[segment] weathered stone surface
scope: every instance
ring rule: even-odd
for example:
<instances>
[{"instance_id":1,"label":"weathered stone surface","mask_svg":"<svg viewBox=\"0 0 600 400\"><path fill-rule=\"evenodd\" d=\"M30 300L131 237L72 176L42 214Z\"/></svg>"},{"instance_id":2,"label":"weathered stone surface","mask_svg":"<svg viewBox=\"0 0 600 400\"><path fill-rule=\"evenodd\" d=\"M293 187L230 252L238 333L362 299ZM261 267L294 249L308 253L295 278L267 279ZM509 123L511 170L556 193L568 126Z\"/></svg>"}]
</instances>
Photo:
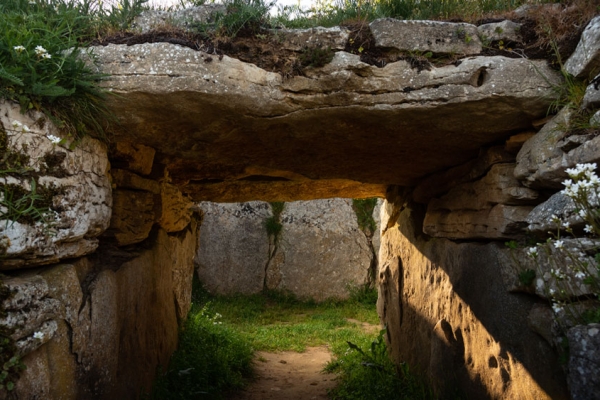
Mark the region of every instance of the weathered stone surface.
<instances>
[{"instance_id":1,"label":"weathered stone surface","mask_svg":"<svg viewBox=\"0 0 600 400\"><path fill-rule=\"evenodd\" d=\"M160 194L161 189L159 183L153 180L149 179L143 178L129 171L120 169L111 169L111 175L113 179L113 183L119 188L139 190L146 191L150 192L154 194Z\"/></svg>"},{"instance_id":2,"label":"weathered stone surface","mask_svg":"<svg viewBox=\"0 0 600 400\"><path fill-rule=\"evenodd\" d=\"M383 322L388 328L387 337L392 355L397 362L404 361L415 371L429 373L439 394L450 396L458 389L468 398L539 399L568 399L566 380L553 349L543 338L526 328L529 313L535 299L508 293L503 286L498 257L509 257L503 245L473 243L458 244L444 239L428 239L419 234L423 211L404 199L397 198L393 207L383 206L389 215L395 215L392 226L383 233L380 254L379 292L378 311ZM441 320L445 321L446 329L433 329ZM435 371L446 371L443 382Z\"/></svg>"},{"instance_id":3,"label":"weathered stone surface","mask_svg":"<svg viewBox=\"0 0 600 400\"><path fill-rule=\"evenodd\" d=\"M181 231L190 223L191 219L193 204L190 199L183 195L178 188L166 182L161 182L161 204L162 206L160 218L158 220L158 224L168 233Z\"/></svg>"},{"instance_id":4,"label":"weathered stone surface","mask_svg":"<svg viewBox=\"0 0 600 400\"><path fill-rule=\"evenodd\" d=\"M366 283L373 255L364 233L359 229L351 199L326 199L318 201L303 201L286 203L281 218L282 229L276 244L275 254L267 266L267 274L279 275L272 279L273 284L268 288L289 290L301 298L311 298L320 301L330 298L348 298L348 285L360 285Z\"/></svg>"},{"instance_id":5,"label":"weathered stone surface","mask_svg":"<svg viewBox=\"0 0 600 400\"><path fill-rule=\"evenodd\" d=\"M535 207L527 217L528 231L537 236L545 236L549 231L553 232L557 232L557 225L552 216L555 216L562 221L570 224L572 229L583 228L584 222L577 212L575 204L573 200L560 192L557 192L546 201Z\"/></svg>"},{"instance_id":6,"label":"weathered stone surface","mask_svg":"<svg viewBox=\"0 0 600 400\"><path fill-rule=\"evenodd\" d=\"M376 228L371 239L372 247L375 254L376 259L378 258L379 250L381 242L381 219L382 207L384 200L379 198L376 205L373 210L372 217L376 224Z\"/></svg>"},{"instance_id":7,"label":"weathered stone surface","mask_svg":"<svg viewBox=\"0 0 600 400\"><path fill-rule=\"evenodd\" d=\"M553 318L553 312L551 307L546 304L540 303L536 303L532 308L527 319L528 328L537 333L545 339L550 344L554 344L554 336L552 328Z\"/></svg>"},{"instance_id":8,"label":"weathered stone surface","mask_svg":"<svg viewBox=\"0 0 600 400\"><path fill-rule=\"evenodd\" d=\"M19 394L19 398L30 399L49 399L51 391L50 386L51 378L49 374L47 355L44 348L40 348L28 355L21 361L26 365L26 369L20 374L20 377L16 384L14 392Z\"/></svg>"},{"instance_id":9,"label":"weathered stone surface","mask_svg":"<svg viewBox=\"0 0 600 400\"><path fill-rule=\"evenodd\" d=\"M376 46L396 49L400 51L419 51L424 52L461 54L468 55L481 53L482 45L478 35L478 31L476 26L464 23L453 23L434 21L398 20L391 18L382 18L371 22L369 26L374 37Z\"/></svg>"},{"instance_id":10,"label":"weathered stone surface","mask_svg":"<svg viewBox=\"0 0 600 400\"><path fill-rule=\"evenodd\" d=\"M227 203L236 202L247 202L258 199L265 201L281 201L316 200L326 198L346 198L350 196L357 198L381 197L385 195L387 185L381 184L365 184L357 181L336 179L310 180L303 179L296 181L283 179L279 180L268 181L270 175L262 175L256 179L267 179L267 181L259 182L252 180L225 181L220 183L190 183L181 189L194 199L212 199Z\"/></svg>"},{"instance_id":11,"label":"weathered stone surface","mask_svg":"<svg viewBox=\"0 0 600 400\"><path fill-rule=\"evenodd\" d=\"M70 349L70 336L69 328L64 320L57 320L57 331L51 341L49 341L45 347L47 352L48 362L48 373L50 377L50 394L49 398L60 400L73 400L77 399L78 388L77 387L77 367L76 360Z\"/></svg>"},{"instance_id":12,"label":"weathered stone surface","mask_svg":"<svg viewBox=\"0 0 600 400\"><path fill-rule=\"evenodd\" d=\"M600 127L600 111L597 111L599 112L594 113L590 119L590 125L597 128Z\"/></svg>"},{"instance_id":13,"label":"weathered stone surface","mask_svg":"<svg viewBox=\"0 0 600 400\"><path fill-rule=\"evenodd\" d=\"M571 394L573 400L595 400L600 399L600 324L590 324L588 325L581 325L570 329L567 333L567 337L569 341L569 374L568 378Z\"/></svg>"},{"instance_id":14,"label":"weathered stone surface","mask_svg":"<svg viewBox=\"0 0 600 400\"><path fill-rule=\"evenodd\" d=\"M133 144L133 143L126 141L120 141L115 143L115 144L111 150L111 162L113 167L125 169L134 172L144 175L150 174L154 160L156 151L152 148L138 143Z\"/></svg>"},{"instance_id":15,"label":"weathered stone surface","mask_svg":"<svg viewBox=\"0 0 600 400\"><path fill-rule=\"evenodd\" d=\"M509 20L505 20L501 22L484 24L477 27L477 29L480 39L485 42L499 41L501 40L505 42L520 42L521 40L520 34L521 24L519 24Z\"/></svg>"},{"instance_id":16,"label":"weathered stone surface","mask_svg":"<svg viewBox=\"0 0 600 400\"><path fill-rule=\"evenodd\" d=\"M16 341L17 350L20 355L28 354L51 339L56 330L56 324L53 320L58 316L60 304L57 300L48 297L48 285L42 278L36 275L18 277L7 277L3 282L9 290L15 295L3 303L7 314L0 321L0 326L8 329L12 332L11 338ZM33 337L36 333L42 337Z\"/></svg>"},{"instance_id":17,"label":"weathered stone surface","mask_svg":"<svg viewBox=\"0 0 600 400\"><path fill-rule=\"evenodd\" d=\"M536 134L535 130L526 132L511 136L505 143L505 149L507 152L517 154L527 140L531 139Z\"/></svg>"},{"instance_id":18,"label":"weathered stone surface","mask_svg":"<svg viewBox=\"0 0 600 400\"><path fill-rule=\"evenodd\" d=\"M574 52L566 62L564 67L567 72L576 77L584 78L588 78L590 74L597 74L600 69L600 15L591 20L585 29Z\"/></svg>"},{"instance_id":19,"label":"weathered stone surface","mask_svg":"<svg viewBox=\"0 0 600 400\"><path fill-rule=\"evenodd\" d=\"M219 293L257 293L266 288L289 291L300 297L314 299L320 301L331 297L343 298L348 296L348 285L361 285L367 281L373 255L366 235L359 229L351 199L326 199L285 203L280 219L281 229L277 236L267 230L267 219L273 217L271 205L263 202L255 202L230 204L202 203L198 205L203 215L202 223L200 227L198 252L195 260L200 278L209 290Z\"/></svg>"},{"instance_id":20,"label":"weathered stone surface","mask_svg":"<svg viewBox=\"0 0 600 400\"><path fill-rule=\"evenodd\" d=\"M362 63L358 55L338 52L331 63L322 68L306 70L306 75L283 80L281 76L228 57L206 64L201 53L165 42L132 46L116 45L92 48L99 61L100 71L112 75L103 84L120 95L111 99L111 105L123 117L115 141L131 140L158 150L155 161L165 165L174 183L197 200L224 200L219 195L226 193L227 201L240 201L234 197L238 188L278 185L280 193L285 193L288 184L295 192L295 198L310 198L311 184L318 180L376 184L377 193L352 192L358 185L342 193L333 185L321 191L320 196L368 197L382 195L382 184L413 185L427 174L474 159L482 145L505 139L515 132L527 128L545 113L552 94L551 86L561 80L544 62L500 57L480 57L465 59L459 64L417 72L404 60L379 68ZM429 143L434 143L446 151L431 153ZM260 191L255 191L241 198L259 198ZM202 193L203 184L216 190ZM377 166L384 158L387 168ZM315 119L328 122L315 125ZM373 132L377 132L377 141L373 141Z\"/></svg>"},{"instance_id":21,"label":"weathered stone surface","mask_svg":"<svg viewBox=\"0 0 600 400\"><path fill-rule=\"evenodd\" d=\"M192 289L192 281L194 273L194 264L193 260L197 253L197 244L198 242L196 234L198 227L193 219L188 230L179 235L169 237L171 248L171 260L173 268L173 274L172 278L173 284L173 291L178 319L182 321L186 319L188 313L191 307Z\"/></svg>"},{"instance_id":22,"label":"weathered stone surface","mask_svg":"<svg viewBox=\"0 0 600 400\"><path fill-rule=\"evenodd\" d=\"M32 111L23 115L18 104L0 101L0 135L6 134L9 151L19 152L27 155L29 159L23 167L30 168L32 173L41 175L37 180L37 193L44 187L51 189L50 194L51 210L49 214L49 225L33 224L0 220L0 236L6 246L6 252L0 263L0 270L12 269L35 265L57 262L61 259L75 257L93 252L97 246L96 237L106 229L110 220L112 199L108 174L108 163L105 146L96 140L86 137L72 150L53 144L49 138L50 135L60 136L57 128L41 113ZM0 186L15 185L31 191L31 178L6 174L0 180ZM5 213L4 209L0 207L0 212Z\"/></svg>"},{"instance_id":23,"label":"weathered stone surface","mask_svg":"<svg viewBox=\"0 0 600 400\"><path fill-rule=\"evenodd\" d=\"M144 11L133 20L132 28L143 33L156 29L163 28L177 27L185 29L193 26L213 22L217 13L225 14L226 9L225 5L220 4L204 4L206 5L197 6L171 12L159 10L148 10Z\"/></svg>"},{"instance_id":24,"label":"weathered stone surface","mask_svg":"<svg viewBox=\"0 0 600 400\"><path fill-rule=\"evenodd\" d=\"M195 259L198 276L209 291L216 293L258 293L264 288L265 272L270 255L269 240L265 225L266 219L272 216L271 208L267 202L256 202L225 204L203 202L198 205L202 213L202 221L198 235L198 252Z\"/></svg>"},{"instance_id":25,"label":"weathered stone surface","mask_svg":"<svg viewBox=\"0 0 600 400\"><path fill-rule=\"evenodd\" d=\"M111 221L110 228L106 235L113 236L116 240L118 245L122 246L140 242L147 238L155 221L155 210L154 195L149 192L126 190L115 190L113 194L114 199L113 208L113 215Z\"/></svg>"},{"instance_id":26,"label":"weathered stone surface","mask_svg":"<svg viewBox=\"0 0 600 400\"><path fill-rule=\"evenodd\" d=\"M524 229L527 225L525 219L533 207L519 205L528 205L536 200L538 196L537 192L522 186L512 175L514 164L494 164L484 178L475 182L463 184L455 187L445 195L438 199L431 200L428 205L423 227L423 232L433 237L445 237L453 239L482 238L498 239L507 238L524 233Z\"/></svg>"},{"instance_id":27,"label":"weathered stone surface","mask_svg":"<svg viewBox=\"0 0 600 400\"><path fill-rule=\"evenodd\" d=\"M563 109L532 138L525 143L517 156L517 164L515 170L515 177L522 181L524 185L533 188L545 188L562 189L562 181L568 178L565 170L574 166L579 163L600 162L600 137L589 135L576 135L568 137L565 128L568 124L571 112L567 109Z\"/></svg>"},{"instance_id":28,"label":"weathered stone surface","mask_svg":"<svg viewBox=\"0 0 600 400\"><path fill-rule=\"evenodd\" d=\"M560 294L562 296L573 297L593 294L593 288L583 282L586 276L595 276L595 260L589 253L598 247L598 241L585 238L560 238L564 247L558 248L553 244L545 244L537 246L537 257L532 257L528 255L529 248L511 249L511 257L499 260L504 278L507 285L507 290L520 290L522 285L518 278L519 274L526 270L533 270L536 274L532 288L537 295L543 298L552 299Z\"/></svg>"},{"instance_id":29,"label":"weathered stone surface","mask_svg":"<svg viewBox=\"0 0 600 400\"><path fill-rule=\"evenodd\" d=\"M482 151L478 158L461 165L433 175L421 180L414 190L413 196L415 200L420 203L428 203L432 198L437 197L447 192L452 188L464 183L473 181L484 176L494 164L503 163L511 163L515 159L514 155L501 146L494 146Z\"/></svg>"},{"instance_id":30,"label":"weathered stone surface","mask_svg":"<svg viewBox=\"0 0 600 400\"><path fill-rule=\"evenodd\" d=\"M279 29L271 31L280 42L283 49L294 51L301 51L307 48L317 48L336 50L344 50L349 37L349 30L344 27L335 27L330 27L332 28L317 27L305 29Z\"/></svg>"},{"instance_id":31,"label":"weathered stone surface","mask_svg":"<svg viewBox=\"0 0 600 400\"><path fill-rule=\"evenodd\" d=\"M532 208L525 206L509 206L498 204L489 209L481 210L465 210L449 211L442 209L436 209L428 210L423 228L424 233L434 237L442 237L452 239L510 239L524 235L527 226L526 219Z\"/></svg>"},{"instance_id":32,"label":"weathered stone surface","mask_svg":"<svg viewBox=\"0 0 600 400\"><path fill-rule=\"evenodd\" d=\"M523 4L513 11L514 15L519 18L525 18L545 13L546 12L560 12L563 6L559 3L547 3L545 4Z\"/></svg>"},{"instance_id":33,"label":"weathered stone surface","mask_svg":"<svg viewBox=\"0 0 600 400\"><path fill-rule=\"evenodd\" d=\"M178 331L178 324L173 285L173 257L170 237L162 230L158 230L152 248L144 251L136 258L121 265L115 275L118 293L116 300L118 307L117 314L119 331L118 352L117 385L112 391L111 398L136 398L143 392L149 393L158 367L166 369L170 357L177 345ZM195 238L188 243L193 245Z\"/></svg>"},{"instance_id":34,"label":"weathered stone surface","mask_svg":"<svg viewBox=\"0 0 600 400\"><path fill-rule=\"evenodd\" d=\"M581 105L582 108L589 109L598 108L600 105L600 85L599 87L600 79L600 74L594 79L599 80L598 83L591 83L587 88Z\"/></svg>"}]
</instances>

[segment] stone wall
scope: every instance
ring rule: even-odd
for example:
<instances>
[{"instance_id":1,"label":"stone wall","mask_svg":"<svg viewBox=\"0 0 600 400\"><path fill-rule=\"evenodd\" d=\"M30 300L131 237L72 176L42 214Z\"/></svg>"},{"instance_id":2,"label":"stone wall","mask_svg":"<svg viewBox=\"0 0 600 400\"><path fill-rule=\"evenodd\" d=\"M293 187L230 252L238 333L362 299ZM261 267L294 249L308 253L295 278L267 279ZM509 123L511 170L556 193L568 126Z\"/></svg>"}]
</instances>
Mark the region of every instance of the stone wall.
<instances>
[{"instance_id":1,"label":"stone wall","mask_svg":"<svg viewBox=\"0 0 600 400\"><path fill-rule=\"evenodd\" d=\"M592 258L598 247L597 242L589 238L571 239L571 234L584 237L584 223L573 201L559 192L568 176L566 170L579 164L600 162L598 127L594 122L600 101L592 101L600 89L592 84L587 89L582 109L564 108L557 115L512 136L504 144L483 149L478 158L424 179L413 189L391 188L382 208L378 312L388 328L387 337L395 361L405 361L428 377L441 396L453 396L457 392L469 398L536 399L598 399L600 395L597 324L582 325L573 317L587 308L598 306L595 291L571 265L579 262L590 267L598 264ZM586 29L577 50L566 64L567 71L576 77L599 70L600 17L596 17ZM557 233L557 220L563 220L561 242L542 251L543 247L529 247ZM536 274L529 282L518 275L528 271ZM579 118L578 129L569 129L569 121ZM558 362L559 353L569 360L566 364ZM526 254L539 250L534 260ZM512 250L503 243L514 240ZM571 351L563 353L566 342ZM583 114L592 119L581 121ZM591 276L598 275L592 267Z\"/></svg>"},{"instance_id":2,"label":"stone wall","mask_svg":"<svg viewBox=\"0 0 600 400\"><path fill-rule=\"evenodd\" d=\"M198 253L195 260L199 277L209 290L216 293L257 293L265 289L288 290L301 298L311 298L319 301L329 298L347 298L348 287L367 284L374 269L375 254L372 243L377 233L360 229L351 199L326 199L309 201L288 202L283 204L283 211L274 217L272 204L264 202L221 204L205 202L198 205L203 215L199 233ZM270 218L270 224L279 224L280 232L270 232L267 223Z\"/></svg>"},{"instance_id":3,"label":"stone wall","mask_svg":"<svg viewBox=\"0 0 600 400\"><path fill-rule=\"evenodd\" d=\"M152 176L154 152L151 148L124 142L113 143L109 148L99 141L88 137L72 146L68 140L61 140L61 132L38 112L20 113L18 104L0 103L1 162L20 162L18 171L2 174L3 201L12 189L13 200L34 192L45 197L39 208L48 206L51 211L38 223L23 218L16 221L0 220L0 235L3 245L0 255L3 285L9 291L3 296L0 326L15 344L14 354L19 355L26 366L12 393L18 399L86 399L137 398L141 393L150 389L158 367L165 367L177 345L179 324L186 316L190 306L194 256L197 244L197 225L190 209L190 202L161 174Z\"/></svg>"}]
</instances>

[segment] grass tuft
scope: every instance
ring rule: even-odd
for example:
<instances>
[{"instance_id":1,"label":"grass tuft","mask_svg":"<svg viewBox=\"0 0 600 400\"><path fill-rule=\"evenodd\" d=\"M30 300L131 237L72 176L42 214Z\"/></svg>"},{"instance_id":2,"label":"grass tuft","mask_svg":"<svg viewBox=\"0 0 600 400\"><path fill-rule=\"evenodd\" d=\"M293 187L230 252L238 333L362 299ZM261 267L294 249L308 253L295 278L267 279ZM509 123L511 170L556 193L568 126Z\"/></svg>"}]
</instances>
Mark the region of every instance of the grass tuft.
<instances>
[{"instance_id":1,"label":"grass tuft","mask_svg":"<svg viewBox=\"0 0 600 400\"><path fill-rule=\"evenodd\" d=\"M380 331L378 336L370 342L364 341L357 343L348 342L346 352L327 365L325 371L338 374L338 385L329 392L329 397L334 400L407 400L419 399L423 400L435 398L432 389L410 371L408 365L402 363L398 369L388 355L384 337L385 329Z\"/></svg>"},{"instance_id":2,"label":"grass tuft","mask_svg":"<svg viewBox=\"0 0 600 400\"><path fill-rule=\"evenodd\" d=\"M353 208L355 212L357 219L358 224L361 230L370 232L371 235L376 229L376 223L373 217L373 212L375 207L377 203L377 198L371 198L367 199L353 199Z\"/></svg>"}]
</instances>

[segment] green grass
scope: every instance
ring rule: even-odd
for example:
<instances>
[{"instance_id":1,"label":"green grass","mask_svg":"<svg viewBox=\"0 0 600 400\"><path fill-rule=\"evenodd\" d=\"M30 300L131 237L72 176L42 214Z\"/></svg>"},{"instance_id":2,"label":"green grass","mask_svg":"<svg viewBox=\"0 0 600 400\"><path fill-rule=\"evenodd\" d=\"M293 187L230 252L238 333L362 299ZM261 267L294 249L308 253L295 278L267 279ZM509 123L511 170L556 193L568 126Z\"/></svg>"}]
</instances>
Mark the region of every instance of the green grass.
<instances>
[{"instance_id":1,"label":"green grass","mask_svg":"<svg viewBox=\"0 0 600 400\"><path fill-rule=\"evenodd\" d=\"M147 397L154 400L163 400L208 399L215 400L222 399L227 391L238 389L243 387L252 373L251 361L253 356L253 350L250 344L234 327L222 321L220 316L213 311L210 302L205 302L206 298L199 298L196 292L192 306L187 319L180 332L178 348L171 358L167 371L163 373L159 370L159 375L154 385L152 393ZM195 291L201 290L196 281Z\"/></svg>"},{"instance_id":2,"label":"green grass","mask_svg":"<svg viewBox=\"0 0 600 400\"><path fill-rule=\"evenodd\" d=\"M352 319L373 324L379 324L374 303L369 304L355 300L341 301L329 301L322 303L316 303L312 301L299 301L292 296L276 292L268 292L264 294L245 296L240 295L215 297L211 301L211 308L223 315L223 322L233 327L249 341L255 350L274 351L292 350L301 352L310 346L329 345L333 352L346 351L346 341L366 339L373 337L366 333L356 324L346 319Z\"/></svg>"}]
</instances>

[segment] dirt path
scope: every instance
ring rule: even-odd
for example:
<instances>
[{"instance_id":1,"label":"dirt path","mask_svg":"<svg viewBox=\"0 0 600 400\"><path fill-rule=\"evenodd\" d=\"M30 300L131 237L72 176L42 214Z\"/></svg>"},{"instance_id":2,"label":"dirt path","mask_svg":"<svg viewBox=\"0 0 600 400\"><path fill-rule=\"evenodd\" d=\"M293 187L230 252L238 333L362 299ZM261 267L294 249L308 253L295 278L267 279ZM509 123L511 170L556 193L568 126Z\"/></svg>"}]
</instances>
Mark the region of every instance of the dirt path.
<instances>
[{"instance_id":1,"label":"dirt path","mask_svg":"<svg viewBox=\"0 0 600 400\"><path fill-rule=\"evenodd\" d=\"M335 387L334 374L326 374L322 372L326 364L331 358L331 354L327 348L323 346L308 348L305 353L287 352L272 353L262 352L257 352L255 358L256 380L249 385L245 390L232 396L229 400L327 400L327 389Z\"/></svg>"}]
</instances>

